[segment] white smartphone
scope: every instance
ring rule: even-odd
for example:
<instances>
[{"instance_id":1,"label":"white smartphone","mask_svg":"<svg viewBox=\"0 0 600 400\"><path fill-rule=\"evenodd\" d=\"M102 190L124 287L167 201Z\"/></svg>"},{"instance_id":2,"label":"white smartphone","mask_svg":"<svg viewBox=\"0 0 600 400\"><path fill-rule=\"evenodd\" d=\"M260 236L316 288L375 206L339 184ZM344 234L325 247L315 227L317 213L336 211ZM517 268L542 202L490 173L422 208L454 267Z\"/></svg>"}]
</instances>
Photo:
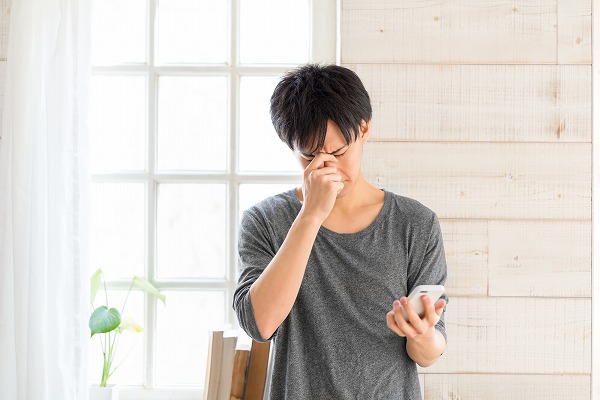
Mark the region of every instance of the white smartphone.
<instances>
[{"instance_id":1,"label":"white smartphone","mask_svg":"<svg viewBox=\"0 0 600 400\"><path fill-rule=\"evenodd\" d=\"M413 309L419 316L421 318L423 318L425 314L425 311L423 303L421 299L422 295L428 295L432 302L435 303L444 293L445 289L443 285L419 285L412 290L408 297L408 298ZM404 309L402 309L403 317L408 321L409 319Z\"/></svg>"}]
</instances>

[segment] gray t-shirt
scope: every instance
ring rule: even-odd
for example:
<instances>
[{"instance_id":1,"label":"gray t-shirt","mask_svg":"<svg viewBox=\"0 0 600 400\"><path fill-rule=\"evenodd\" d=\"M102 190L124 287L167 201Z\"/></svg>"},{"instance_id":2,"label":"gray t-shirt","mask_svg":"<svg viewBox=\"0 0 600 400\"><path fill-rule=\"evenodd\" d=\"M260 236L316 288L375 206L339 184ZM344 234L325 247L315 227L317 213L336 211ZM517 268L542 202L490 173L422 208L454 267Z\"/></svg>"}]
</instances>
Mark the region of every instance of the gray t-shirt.
<instances>
[{"instance_id":1,"label":"gray t-shirt","mask_svg":"<svg viewBox=\"0 0 600 400\"><path fill-rule=\"evenodd\" d=\"M407 355L405 338L399 336L386 326L386 315L395 299L408 295L412 288L424 284L444 284L446 280L446 264L440 227L435 213L417 201L385 190L384 206L374 221L364 230L350 234L340 234L321 226L312 249L298 295L290 313L271 338L262 338L257 327L248 290L279 250L302 205L294 189L266 199L244 212L239 231L239 280L233 303L240 325L255 341L274 340L275 351L270 392L270 399L387 399L410 400L421 399L416 363ZM446 337L443 314L436 328Z\"/></svg>"}]
</instances>

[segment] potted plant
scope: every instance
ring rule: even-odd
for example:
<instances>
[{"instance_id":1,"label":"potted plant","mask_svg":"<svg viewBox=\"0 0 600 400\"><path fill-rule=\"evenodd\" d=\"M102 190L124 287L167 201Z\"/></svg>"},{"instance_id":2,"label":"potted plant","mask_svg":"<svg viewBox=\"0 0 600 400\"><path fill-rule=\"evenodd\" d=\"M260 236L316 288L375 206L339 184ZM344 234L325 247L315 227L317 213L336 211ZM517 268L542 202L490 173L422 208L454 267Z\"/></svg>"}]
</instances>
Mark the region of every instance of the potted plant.
<instances>
[{"instance_id":1,"label":"potted plant","mask_svg":"<svg viewBox=\"0 0 600 400\"><path fill-rule=\"evenodd\" d=\"M165 304L165 296L144 278L137 276L133 276L127 295L120 311L116 308L109 306L105 280L103 278L103 273L100 268L91 276L91 284L90 303L93 310L89 322L89 326L91 333L91 337L98 335L100 340L103 356L103 369L101 381L99 385L93 385L90 389L90 400L103 399L117 400L118 395L112 384L107 389L107 382L110 377L115 371L123 360L117 366L113 367L116 351L117 337L127 330L136 332L140 332L143 328L136 323L132 318L122 318L128 298L133 286L137 287L159 299ZM93 303L99 288L103 283L105 296L105 304L94 309Z\"/></svg>"}]
</instances>

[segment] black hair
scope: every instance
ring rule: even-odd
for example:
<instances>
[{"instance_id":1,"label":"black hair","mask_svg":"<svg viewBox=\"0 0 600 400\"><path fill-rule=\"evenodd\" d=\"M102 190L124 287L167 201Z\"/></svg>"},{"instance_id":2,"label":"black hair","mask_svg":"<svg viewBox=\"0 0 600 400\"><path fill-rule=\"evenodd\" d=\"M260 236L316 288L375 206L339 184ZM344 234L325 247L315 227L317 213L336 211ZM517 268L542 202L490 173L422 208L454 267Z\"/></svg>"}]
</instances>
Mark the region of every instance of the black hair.
<instances>
[{"instance_id":1,"label":"black hair","mask_svg":"<svg viewBox=\"0 0 600 400\"><path fill-rule=\"evenodd\" d=\"M362 119L368 123L372 115L372 110L369 95L357 74L352 70L336 65L327 65L307 64L289 72L283 77L276 87L270 99L270 107L271 119L276 132L281 140L292 150L302 150L313 153L319 150L323 147L327 130L327 123L329 118L338 125L348 145L358 138L359 127Z\"/></svg>"}]
</instances>

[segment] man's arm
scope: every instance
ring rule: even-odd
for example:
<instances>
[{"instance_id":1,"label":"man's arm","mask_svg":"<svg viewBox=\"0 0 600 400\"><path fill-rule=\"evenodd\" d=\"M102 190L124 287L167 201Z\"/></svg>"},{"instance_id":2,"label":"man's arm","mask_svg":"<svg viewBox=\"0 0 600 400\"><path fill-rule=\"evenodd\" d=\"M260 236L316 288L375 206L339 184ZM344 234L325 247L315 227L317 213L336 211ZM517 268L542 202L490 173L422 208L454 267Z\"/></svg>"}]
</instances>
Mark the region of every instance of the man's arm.
<instances>
[{"instance_id":1,"label":"man's arm","mask_svg":"<svg viewBox=\"0 0 600 400\"><path fill-rule=\"evenodd\" d=\"M301 285L308 260L316 237L320 227L331 211L335 203L337 195L344 187L336 168L329 163L336 163L337 159L331 155L323 153L319 153L308 166L304 172L303 185L304 202L301 210L291 227L281 247L275 256L259 277L252 285L249 292L256 323L262 338L269 339L288 315L295 301Z\"/></svg>"}]
</instances>

